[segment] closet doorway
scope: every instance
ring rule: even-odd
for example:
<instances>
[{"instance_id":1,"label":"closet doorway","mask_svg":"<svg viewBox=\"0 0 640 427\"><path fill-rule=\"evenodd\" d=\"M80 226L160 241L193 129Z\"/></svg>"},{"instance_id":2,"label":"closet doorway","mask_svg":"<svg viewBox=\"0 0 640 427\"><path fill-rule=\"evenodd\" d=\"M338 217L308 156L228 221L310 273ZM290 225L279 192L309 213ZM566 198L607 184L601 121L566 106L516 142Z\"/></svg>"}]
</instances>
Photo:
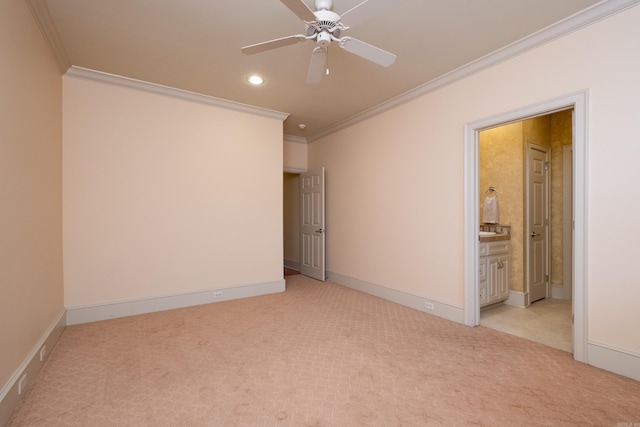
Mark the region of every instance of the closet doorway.
<instances>
[{"instance_id":1,"label":"closet doorway","mask_svg":"<svg viewBox=\"0 0 640 427\"><path fill-rule=\"evenodd\" d=\"M301 239L300 235L301 221L301 213L300 208L301 204L300 193L301 182L299 173L294 173L284 172L283 177L283 259L284 268L300 272L301 256Z\"/></svg>"},{"instance_id":2,"label":"closet doorway","mask_svg":"<svg viewBox=\"0 0 640 427\"><path fill-rule=\"evenodd\" d=\"M286 275L291 275L294 271L321 281L325 280L326 276L325 239L325 190L324 167L314 171L308 171L297 173L289 173L285 171L283 175L283 244L284 258L283 262Z\"/></svg>"}]
</instances>

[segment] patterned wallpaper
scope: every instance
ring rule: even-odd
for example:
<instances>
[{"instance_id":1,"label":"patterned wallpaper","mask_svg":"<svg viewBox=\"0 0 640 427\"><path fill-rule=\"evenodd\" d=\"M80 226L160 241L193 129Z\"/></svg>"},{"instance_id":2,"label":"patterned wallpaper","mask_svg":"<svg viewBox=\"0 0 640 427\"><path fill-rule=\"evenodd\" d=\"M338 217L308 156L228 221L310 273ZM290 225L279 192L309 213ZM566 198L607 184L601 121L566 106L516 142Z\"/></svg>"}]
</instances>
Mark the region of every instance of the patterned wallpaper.
<instances>
[{"instance_id":1,"label":"patterned wallpaper","mask_svg":"<svg viewBox=\"0 0 640 427\"><path fill-rule=\"evenodd\" d=\"M551 115L551 196L550 210L551 238L550 247L551 253L550 280L552 284L563 284L563 230L563 146L572 145L572 110L566 110Z\"/></svg>"}]
</instances>

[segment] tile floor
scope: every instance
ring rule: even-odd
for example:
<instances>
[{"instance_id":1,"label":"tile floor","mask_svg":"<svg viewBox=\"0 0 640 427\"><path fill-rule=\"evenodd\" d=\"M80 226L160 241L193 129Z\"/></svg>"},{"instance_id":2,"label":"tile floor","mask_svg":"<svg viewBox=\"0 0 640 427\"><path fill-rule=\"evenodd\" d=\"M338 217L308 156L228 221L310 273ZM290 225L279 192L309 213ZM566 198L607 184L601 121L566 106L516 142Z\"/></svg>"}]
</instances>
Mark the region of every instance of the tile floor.
<instances>
[{"instance_id":1,"label":"tile floor","mask_svg":"<svg viewBox=\"0 0 640 427\"><path fill-rule=\"evenodd\" d=\"M481 325L517 336L541 343L568 352L572 352L571 301L554 299L545 299L532 304L527 308L516 307L503 304L486 309L481 311Z\"/></svg>"}]
</instances>

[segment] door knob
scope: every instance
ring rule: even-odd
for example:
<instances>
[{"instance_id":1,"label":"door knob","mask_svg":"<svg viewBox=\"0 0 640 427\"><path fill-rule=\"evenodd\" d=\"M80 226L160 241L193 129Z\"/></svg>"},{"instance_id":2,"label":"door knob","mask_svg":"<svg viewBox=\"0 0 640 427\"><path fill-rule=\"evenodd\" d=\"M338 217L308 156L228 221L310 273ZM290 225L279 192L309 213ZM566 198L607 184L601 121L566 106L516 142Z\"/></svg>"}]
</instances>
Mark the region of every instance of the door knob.
<instances>
[{"instance_id":1,"label":"door knob","mask_svg":"<svg viewBox=\"0 0 640 427\"><path fill-rule=\"evenodd\" d=\"M316 233L323 233L324 231L325 230L321 228L317 230L316 229Z\"/></svg>"},{"instance_id":2,"label":"door knob","mask_svg":"<svg viewBox=\"0 0 640 427\"><path fill-rule=\"evenodd\" d=\"M535 237L539 235L539 234L534 231L533 230L530 234L530 237Z\"/></svg>"}]
</instances>

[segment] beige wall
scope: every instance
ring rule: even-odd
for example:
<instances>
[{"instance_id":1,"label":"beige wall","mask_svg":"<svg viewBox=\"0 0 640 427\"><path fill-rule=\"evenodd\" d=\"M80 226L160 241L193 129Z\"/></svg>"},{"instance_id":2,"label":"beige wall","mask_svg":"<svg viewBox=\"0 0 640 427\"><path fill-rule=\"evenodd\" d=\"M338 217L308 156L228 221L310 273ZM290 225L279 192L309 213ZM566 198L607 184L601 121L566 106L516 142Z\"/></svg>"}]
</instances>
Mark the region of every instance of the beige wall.
<instances>
[{"instance_id":1,"label":"beige wall","mask_svg":"<svg viewBox=\"0 0 640 427\"><path fill-rule=\"evenodd\" d=\"M49 328L63 312L61 200L61 97L62 93L60 72L24 1L2 1L0 7L0 198L0 391Z\"/></svg>"},{"instance_id":2,"label":"beige wall","mask_svg":"<svg viewBox=\"0 0 640 427\"><path fill-rule=\"evenodd\" d=\"M307 145L304 143L284 139L284 155L283 153L284 168L285 172L292 172L297 173L307 171Z\"/></svg>"},{"instance_id":3,"label":"beige wall","mask_svg":"<svg viewBox=\"0 0 640 427\"><path fill-rule=\"evenodd\" d=\"M588 149L589 153L588 212L588 285L589 304L588 311L588 340L640 355L640 336L632 325L640 324L640 311L637 306L640 296L636 270L635 245L640 239L640 200L627 196L637 193L640 171L634 164L640 156L640 146L633 128L637 122L637 100L640 96L637 77L640 73L640 55L634 55L640 35L640 7L636 6L623 12L502 63L432 92L312 143L309 147L309 168L326 166L327 173L327 221L331 232L327 234L327 267L329 271L415 295L447 302L463 308L464 284L464 125L585 89L589 90Z\"/></svg>"},{"instance_id":4,"label":"beige wall","mask_svg":"<svg viewBox=\"0 0 640 427\"><path fill-rule=\"evenodd\" d=\"M284 256L285 264L291 266L299 266L301 245L300 238L300 178L298 174L283 173L283 187L284 209L283 213L284 241Z\"/></svg>"},{"instance_id":5,"label":"beige wall","mask_svg":"<svg viewBox=\"0 0 640 427\"><path fill-rule=\"evenodd\" d=\"M65 304L67 308L185 293L223 287L227 288L282 280L282 219L283 205L282 190L283 150L282 121L113 85L69 77L64 77L64 142L63 163Z\"/></svg>"},{"instance_id":6,"label":"beige wall","mask_svg":"<svg viewBox=\"0 0 640 427\"><path fill-rule=\"evenodd\" d=\"M463 156L462 127L453 132L434 125L450 121L443 105L450 105L447 97L438 97L429 102L411 102L314 142L309 145L309 169L326 166L327 271L333 273L458 306L463 302L462 196L462 178L461 161Z\"/></svg>"}]
</instances>

